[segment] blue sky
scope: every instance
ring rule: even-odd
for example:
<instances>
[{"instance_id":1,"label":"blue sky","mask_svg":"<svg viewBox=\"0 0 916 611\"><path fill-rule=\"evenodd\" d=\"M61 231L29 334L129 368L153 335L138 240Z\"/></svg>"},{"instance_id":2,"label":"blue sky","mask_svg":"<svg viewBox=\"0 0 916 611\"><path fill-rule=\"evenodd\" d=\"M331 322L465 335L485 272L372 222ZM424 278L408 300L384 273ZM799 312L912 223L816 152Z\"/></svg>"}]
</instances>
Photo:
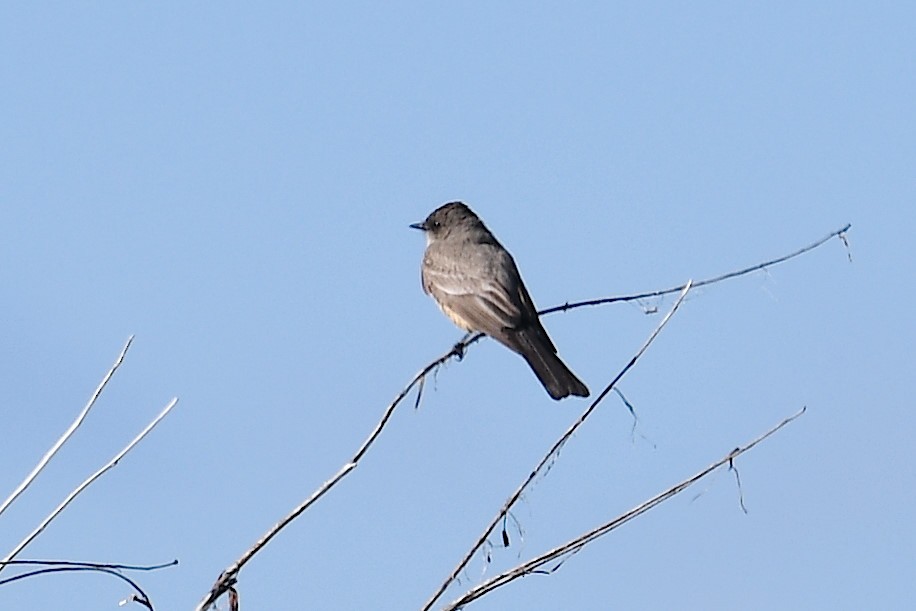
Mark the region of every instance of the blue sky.
<instances>
[{"instance_id":1,"label":"blue sky","mask_svg":"<svg viewBox=\"0 0 916 611\"><path fill-rule=\"evenodd\" d=\"M10 550L74 486L118 450L176 394L181 403L156 431L55 521L22 557L134 563L182 562L178 568L137 577L160 610L192 608L226 566L348 459L410 376L462 336L421 292L418 269L425 241L407 227L447 200L468 201L515 256L537 306L664 288L783 255L851 222L851 264L839 240L780 267L695 291L621 387L639 414L638 429L617 399L605 402L513 513L525 531L486 568L478 558L444 599L451 600L471 584L597 525L684 478L806 405L808 414L738 461L748 513L742 513L732 475L724 471L584 550L551 576L526 577L470 606L474 609L901 608L914 599L914 451L912 282L916 144L916 9L904 3L655 3L493 4L117 3L6 4L0 11L0 286L3 292L0 498L15 487L80 409L131 333L137 335L126 361L87 422L30 490L0 518L0 549ZM551 401L520 358L486 340L429 380L421 410L404 404L358 469L258 555L240 575L241 604L248 609L417 609L444 579L513 489L586 404ZM563 358L594 392L606 385L657 324L671 299L558 313L543 319ZM112 609L130 591L104 575L55 575L0 587L3 609Z\"/></svg>"}]
</instances>

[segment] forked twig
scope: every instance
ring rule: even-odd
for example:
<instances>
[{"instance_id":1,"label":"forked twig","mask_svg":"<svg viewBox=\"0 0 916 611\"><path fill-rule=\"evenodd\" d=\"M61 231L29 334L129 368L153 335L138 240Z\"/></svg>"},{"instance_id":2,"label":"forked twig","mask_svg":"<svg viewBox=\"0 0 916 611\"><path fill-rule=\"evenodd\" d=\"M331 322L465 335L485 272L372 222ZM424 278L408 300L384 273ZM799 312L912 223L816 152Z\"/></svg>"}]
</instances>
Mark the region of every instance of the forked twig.
<instances>
[{"instance_id":1,"label":"forked twig","mask_svg":"<svg viewBox=\"0 0 916 611\"><path fill-rule=\"evenodd\" d=\"M575 554L592 541L603 536L681 492L724 465L731 465L735 458L748 451L805 413L805 407L742 447L738 447L725 456L699 472L615 518L545 553L491 578L472 588L462 596L443 608L443 611L453 611L459 609L490 592L519 578L530 574L545 572L550 573L558 567L546 571L542 567L548 563Z\"/></svg>"}]
</instances>

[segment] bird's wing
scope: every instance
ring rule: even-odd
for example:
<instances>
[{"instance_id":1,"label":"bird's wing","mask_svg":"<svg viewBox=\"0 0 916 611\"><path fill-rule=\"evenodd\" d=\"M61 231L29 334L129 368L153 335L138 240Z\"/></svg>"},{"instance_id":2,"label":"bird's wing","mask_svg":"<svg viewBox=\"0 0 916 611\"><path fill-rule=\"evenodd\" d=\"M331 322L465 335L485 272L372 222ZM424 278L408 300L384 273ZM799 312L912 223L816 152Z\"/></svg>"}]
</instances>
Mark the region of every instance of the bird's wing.
<instances>
[{"instance_id":1,"label":"bird's wing","mask_svg":"<svg viewBox=\"0 0 916 611\"><path fill-rule=\"evenodd\" d=\"M518 275L512 262L511 267L514 274L493 274L491 265L495 262L491 260L484 266L470 266L482 272L473 275L466 272L467 266L460 270L453 267L439 267L427 264L422 272L424 289L433 296L445 312L460 326L485 333L501 341L505 341L505 331L519 325L526 317L517 282Z\"/></svg>"},{"instance_id":2,"label":"bird's wing","mask_svg":"<svg viewBox=\"0 0 916 611\"><path fill-rule=\"evenodd\" d=\"M460 279L427 270L424 274L424 281L426 289L435 299L446 313L461 326L493 336L500 334L502 330L516 326L520 318L519 309L508 297L505 291L497 285L476 280ZM470 282L477 288L468 288Z\"/></svg>"}]
</instances>

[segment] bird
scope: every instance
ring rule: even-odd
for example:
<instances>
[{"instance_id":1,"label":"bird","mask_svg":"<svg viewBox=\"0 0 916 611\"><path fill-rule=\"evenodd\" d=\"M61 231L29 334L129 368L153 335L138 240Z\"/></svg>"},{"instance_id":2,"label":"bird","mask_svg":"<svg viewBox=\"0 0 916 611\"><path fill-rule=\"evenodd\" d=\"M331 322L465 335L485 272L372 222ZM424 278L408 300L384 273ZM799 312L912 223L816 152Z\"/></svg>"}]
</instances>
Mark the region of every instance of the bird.
<instances>
[{"instance_id":1,"label":"bird","mask_svg":"<svg viewBox=\"0 0 916 611\"><path fill-rule=\"evenodd\" d=\"M475 213L464 202L452 201L441 206L429 214L424 221L409 226L425 233L427 244L421 264L421 281L424 292L432 297L446 316L462 330L485 334L523 357L551 397L556 401L569 396L588 397L590 392L557 355L557 350L540 321L537 310L521 277L514 259Z\"/></svg>"}]
</instances>

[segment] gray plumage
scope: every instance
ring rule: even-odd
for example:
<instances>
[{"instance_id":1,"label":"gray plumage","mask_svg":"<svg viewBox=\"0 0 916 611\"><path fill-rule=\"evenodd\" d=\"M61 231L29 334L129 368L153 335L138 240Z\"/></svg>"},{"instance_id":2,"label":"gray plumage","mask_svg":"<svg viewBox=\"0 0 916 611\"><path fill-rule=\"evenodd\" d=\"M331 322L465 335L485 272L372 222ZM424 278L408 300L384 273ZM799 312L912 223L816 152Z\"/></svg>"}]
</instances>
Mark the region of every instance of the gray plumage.
<instances>
[{"instance_id":1,"label":"gray plumage","mask_svg":"<svg viewBox=\"0 0 916 611\"><path fill-rule=\"evenodd\" d=\"M588 389L557 356L557 350L540 321L534 304L523 282L513 258L484 225L477 215L461 202L450 202L432 212L424 222L411 226L425 231L428 242L421 269L422 284L425 292L431 296L450 319L464 330L484 333L521 355L527 362L552 398L558 400L570 395L589 396Z\"/></svg>"}]
</instances>

